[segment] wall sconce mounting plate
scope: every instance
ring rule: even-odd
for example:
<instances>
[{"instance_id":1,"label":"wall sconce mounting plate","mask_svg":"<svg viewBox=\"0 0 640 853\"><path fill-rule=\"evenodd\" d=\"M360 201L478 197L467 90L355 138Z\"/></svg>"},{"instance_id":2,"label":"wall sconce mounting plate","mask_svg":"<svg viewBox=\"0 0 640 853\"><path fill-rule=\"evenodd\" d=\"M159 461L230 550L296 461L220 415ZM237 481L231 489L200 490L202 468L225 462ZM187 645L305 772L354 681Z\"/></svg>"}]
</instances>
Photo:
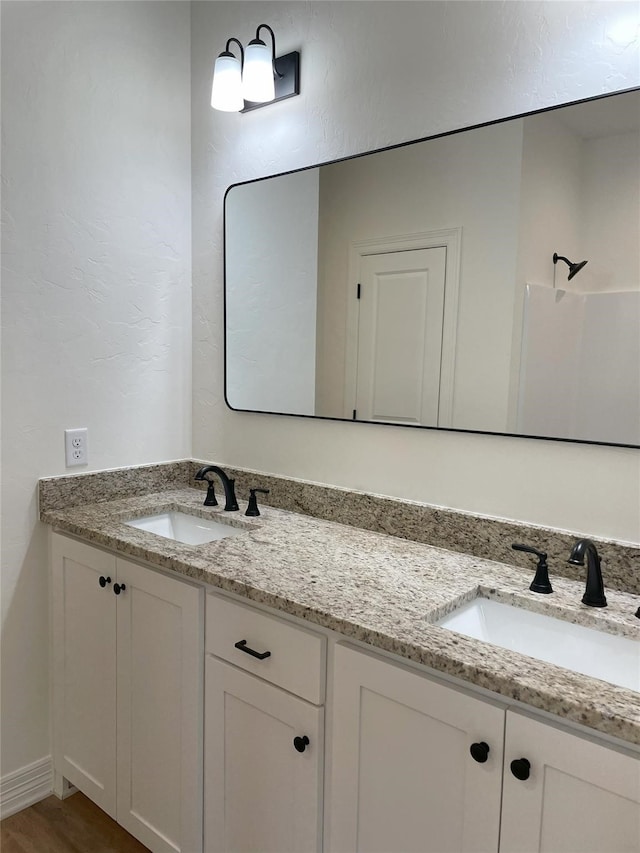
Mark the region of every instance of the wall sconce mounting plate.
<instances>
[{"instance_id":1,"label":"wall sconce mounting plate","mask_svg":"<svg viewBox=\"0 0 640 853\"><path fill-rule=\"evenodd\" d=\"M300 78L299 74L300 62L300 54L297 50L275 59L275 99L265 102L256 102L244 101L244 107L239 111L243 113L298 95L300 91Z\"/></svg>"}]
</instances>

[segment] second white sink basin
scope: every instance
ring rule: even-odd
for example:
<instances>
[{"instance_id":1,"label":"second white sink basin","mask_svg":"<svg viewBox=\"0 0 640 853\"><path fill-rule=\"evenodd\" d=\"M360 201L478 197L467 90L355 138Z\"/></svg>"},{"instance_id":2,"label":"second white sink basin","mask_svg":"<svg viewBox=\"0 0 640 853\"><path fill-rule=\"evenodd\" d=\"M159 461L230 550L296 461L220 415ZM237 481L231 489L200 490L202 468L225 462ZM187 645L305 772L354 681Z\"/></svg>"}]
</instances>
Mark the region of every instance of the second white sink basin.
<instances>
[{"instance_id":1,"label":"second white sink basin","mask_svg":"<svg viewBox=\"0 0 640 853\"><path fill-rule=\"evenodd\" d=\"M248 531L216 520L205 519L178 511L166 511L166 512L124 521L127 525L187 544L195 545L240 535Z\"/></svg>"},{"instance_id":2,"label":"second white sink basin","mask_svg":"<svg viewBox=\"0 0 640 853\"><path fill-rule=\"evenodd\" d=\"M607 633L497 601L479 597L459 608L440 620L436 624L467 636L486 641L511 650L640 692L640 642L626 637Z\"/></svg>"}]
</instances>

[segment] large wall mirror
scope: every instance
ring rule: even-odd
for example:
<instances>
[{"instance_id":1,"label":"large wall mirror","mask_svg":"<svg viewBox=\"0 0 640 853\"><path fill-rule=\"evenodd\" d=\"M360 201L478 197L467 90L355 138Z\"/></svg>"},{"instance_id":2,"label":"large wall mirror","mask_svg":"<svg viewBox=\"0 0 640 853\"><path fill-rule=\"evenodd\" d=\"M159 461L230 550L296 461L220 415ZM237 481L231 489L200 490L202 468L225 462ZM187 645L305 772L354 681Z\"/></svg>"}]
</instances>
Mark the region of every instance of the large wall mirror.
<instances>
[{"instance_id":1,"label":"large wall mirror","mask_svg":"<svg viewBox=\"0 0 640 853\"><path fill-rule=\"evenodd\" d=\"M639 446L640 434L640 89L582 102L231 187L225 197L225 394L229 407L240 410Z\"/></svg>"}]
</instances>

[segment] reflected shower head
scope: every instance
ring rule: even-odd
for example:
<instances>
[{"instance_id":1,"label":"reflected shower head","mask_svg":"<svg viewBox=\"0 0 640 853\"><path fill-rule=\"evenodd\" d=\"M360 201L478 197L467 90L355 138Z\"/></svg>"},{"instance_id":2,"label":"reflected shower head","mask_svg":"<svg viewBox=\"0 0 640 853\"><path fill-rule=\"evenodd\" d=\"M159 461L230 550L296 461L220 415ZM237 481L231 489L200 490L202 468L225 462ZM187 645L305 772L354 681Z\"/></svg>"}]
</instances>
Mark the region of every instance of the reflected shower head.
<instances>
[{"instance_id":1,"label":"reflected shower head","mask_svg":"<svg viewBox=\"0 0 640 853\"><path fill-rule=\"evenodd\" d=\"M566 257L558 255L556 252L553 256L553 260L554 266L559 259L563 261L569 266L569 271L568 280L572 279L588 262L587 259L577 263L573 263L569 261Z\"/></svg>"}]
</instances>

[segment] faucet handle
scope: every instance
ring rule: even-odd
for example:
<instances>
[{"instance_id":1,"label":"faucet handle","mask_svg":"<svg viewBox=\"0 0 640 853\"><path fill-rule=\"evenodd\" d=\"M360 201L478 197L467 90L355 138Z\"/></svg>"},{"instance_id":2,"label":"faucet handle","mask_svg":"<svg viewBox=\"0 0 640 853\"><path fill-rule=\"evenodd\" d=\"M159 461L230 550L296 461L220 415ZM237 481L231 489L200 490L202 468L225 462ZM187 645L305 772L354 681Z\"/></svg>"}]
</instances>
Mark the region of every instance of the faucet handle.
<instances>
[{"instance_id":1,"label":"faucet handle","mask_svg":"<svg viewBox=\"0 0 640 853\"><path fill-rule=\"evenodd\" d=\"M518 551L529 553L536 555L542 561L546 562L547 554L533 547L522 544L512 544L512 549Z\"/></svg>"},{"instance_id":2,"label":"faucet handle","mask_svg":"<svg viewBox=\"0 0 640 853\"><path fill-rule=\"evenodd\" d=\"M544 594L549 594L554 591L549 580L548 572L547 555L546 553L530 546L513 543L512 549L523 552L530 553L538 557L538 562L534 579L528 588L534 592Z\"/></svg>"},{"instance_id":3,"label":"faucet handle","mask_svg":"<svg viewBox=\"0 0 640 853\"><path fill-rule=\"evenodd\" d=\"M207 492L204 503L204 506L217 506L218 502L215 493L214 482L205 478L201 478L207 483Z\"/></svg>"},{"instance_id":4,"label":"faucet handle","mask_svg":"<svg viewBox=\"0 0 640 853\"><path fill-rule=\"evenodd\" d=\"M207 494L204 502L204 506L217 506L218 502L216 498L214 484L213 480L207 477L206 475L211 470L211 466L202 466L194 476L195 481L201 481L207 483Z\"/></svg>"},{"instance_id":5,"label":"faucet handle","mask_svg":"<svg viewBox=\"0 0 640 853\"><path fill-rule=\"evenodd\" d=\"M250 491L250 495L247 509L244 515L253 517L261 515L257 503L256 493L269 494L269 489L259 488L252 488Z\"/></svg>"}]
</instances>

